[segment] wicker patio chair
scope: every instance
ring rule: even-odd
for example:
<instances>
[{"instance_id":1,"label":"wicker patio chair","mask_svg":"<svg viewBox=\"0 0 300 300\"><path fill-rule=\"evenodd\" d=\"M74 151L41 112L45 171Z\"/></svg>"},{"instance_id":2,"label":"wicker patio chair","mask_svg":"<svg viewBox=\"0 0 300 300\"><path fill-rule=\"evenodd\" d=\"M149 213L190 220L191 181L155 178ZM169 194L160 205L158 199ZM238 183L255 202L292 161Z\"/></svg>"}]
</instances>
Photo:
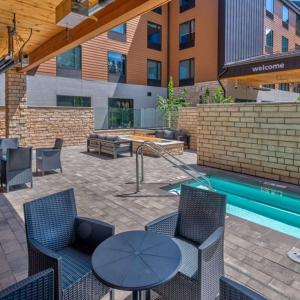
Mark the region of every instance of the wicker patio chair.
<instances>
[{"instance_id":1,"label":"wicker patio chair","mask_svg":"<svg viewBox=\"0 0 300 300\"><path fill-rule=\"evenodd\" d=\"M32 169L32 147L22 148L14 149L8 148L6 151L6 159L1 161L1 186L6 185L7 192L9 192L11 186L25 184L30 183L32 189L33 186Z\"/></svg>"},{"instance_id":2,"label":"wicker patio chair","mask_svg":"<svg viewBox=\"0 0 300 300\"><path fill-rule=\"evenodd\" d=\"M17 149L19 145L19 141L18 138L3 138L5 139L0 139L0 145L1 155L6 157L7 149Z\"/></svg>"},{"instance_id":3,"label":"wicker patio chair","mask_svg":"<svg viewBox=\"0 0 300 300\"><path fill-rule=\"evenodd\" d=\"M219 284L220 278L224 273L223 246L226 200L225 196L213 192L182 185L181 194L178 212L164 216L146 225L146 230L160 233L170 237L177 243L181 250L182 256L182 265L177 275L169 282L154 289L163 299L178 300L184 300L215 299L219 292Z\"/></svg>"},{"instance_id":4,"label":"wicker patio chair","mask_svg":"<svg viewBox=\"0 0 300 300\"><path fill-rule=\"evenodd\" d=\"M29 276L48 268L54 268L54 296L56 300L66 299L71 300L98 300L105 295L110 292L111 299L113 299L113 292L106 286L97 280L92 271L91 266L91 256L95 248L103 241L114 234L114 226L107 224L103 222L87 218L82 218L77 216L74 193L73 188L65 191L41 198L24 204L25 223L28 251Z\"/></svg>"},{"instance_id":5,"label":"wicker patio chair","mask_svg":"<svg viewBox=\"0 0 300 300\"><path fill-rule=\"evenodd\" d=\"M53 148L37 148L36 151L36 171L37 173L39 169L44 177L45 172L60 169L61 173L62 171L62 166L60 157L61 155L61 151L63 143L63 139L57 139L56 138L55 143Z\"/></svg>"},{"instance_id":6,"label":"wicker patio chair","mask_svg":"<svg viewBox=\"0 0 300 300\"><path fill-rule=\"evenodd\" d=\"M253 291L242 285L227 278L223 277L221 277L220 282L220 296L219 300L266 300L268 299L264 297Z\"/></svg>"},{"instance_id":7,"label":"wicker patio chair","mask_svg":"<svg viewBox=\"0 0 300 300\"><path fill-rule=\"evenodd\" d=\"M0 292L0 300L53 300L54 277L54 273L52 269L48 269L25 279L11 286Z\"/></svg>"}]
</instances>

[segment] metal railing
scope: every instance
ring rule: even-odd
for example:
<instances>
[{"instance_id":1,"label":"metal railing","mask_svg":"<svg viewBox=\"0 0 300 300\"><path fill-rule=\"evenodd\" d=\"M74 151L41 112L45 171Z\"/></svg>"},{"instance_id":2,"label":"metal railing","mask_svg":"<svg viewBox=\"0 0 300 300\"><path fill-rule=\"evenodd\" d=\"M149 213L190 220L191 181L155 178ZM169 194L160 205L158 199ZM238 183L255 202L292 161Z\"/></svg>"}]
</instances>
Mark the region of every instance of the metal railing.
<instances>
[{"instance_id":1,"label":"metal railing","mask_svg":"<svg viewBox=\"0 0 300 300\"><path fill-rule=\"evenodd\" d=\"M213 191L214 190L209 180L206 176L206 174L200 172L187 164L169 152L163 147L152 142L144 142L136 149L136 192L140 192L140 183L144 182L144 155L143 150L147 147L169 162L174 166L178 168L189 176L197 182L201 184L206 186L209 190ZM141 158L141 170L139 164L139 155ZM142 175L140 177L140 170Z\"/></svg>"}]
</instances>

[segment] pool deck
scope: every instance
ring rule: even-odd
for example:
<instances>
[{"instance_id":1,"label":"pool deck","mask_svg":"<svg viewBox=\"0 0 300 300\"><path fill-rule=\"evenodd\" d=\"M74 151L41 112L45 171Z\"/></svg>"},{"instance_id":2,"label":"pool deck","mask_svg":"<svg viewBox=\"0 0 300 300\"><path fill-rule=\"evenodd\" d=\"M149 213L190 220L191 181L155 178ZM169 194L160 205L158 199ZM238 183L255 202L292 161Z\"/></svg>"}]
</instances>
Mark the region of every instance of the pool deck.
<instances>
[{"instance_id":1,"label":"pool deck","mask_svg":"<svg viewBox=\"0 0 300 300\"><path fill-rule=\"evenodd\" d=\"M136 229L143 229L146 223L162 215L176 210L178 203L178 197L168 193L160 188L172 182L187 179L183 173L161 158L145 157L145 167L146 183L142 185L142 189L139 194L135 194L135 158L125 157L115 160L105 157L85 153L85 147L72 147L63 149L63 174L53 173L43 177L34 177L34 189L20 189L14 190L8 194L0 194L0 290L27 276L27 262L26 245L23 218L23 203L39 197L73 187L75 191L79 215L92 217L106 221L116 225L117 232ZM294 247L300 248L300 240L233 216L228 215L226 219L225 246L225 271L227 275L244 284L258 291L270 299L300 299L300 265L291 261L287 256L287 252ZM196 161L196 154L186 151L181 158L190 165L194 165ZM116 300L126 299L127 293L117 292ZM245 179L260 180L246 176L241 176ZM217 174L226 174L218 170ZM296 191L297 187L289 186Z\"/></svg>"}]
</instances>

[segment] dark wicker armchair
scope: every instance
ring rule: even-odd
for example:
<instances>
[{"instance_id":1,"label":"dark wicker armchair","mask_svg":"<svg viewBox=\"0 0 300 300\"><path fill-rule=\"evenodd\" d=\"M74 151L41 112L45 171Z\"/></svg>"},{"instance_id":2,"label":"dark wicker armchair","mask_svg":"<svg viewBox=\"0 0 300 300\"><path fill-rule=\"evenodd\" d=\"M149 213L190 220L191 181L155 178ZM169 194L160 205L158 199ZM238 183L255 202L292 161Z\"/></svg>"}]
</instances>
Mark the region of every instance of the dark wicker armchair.
<instances>
[{"instance_id":1,"label":"dark wicker armchair","mask_svg":"<svg viewBox=\"0 0 300 300\"><path fill-rule=\"evenodd\" d=\"M1 161L1 186L6 185L7 192L9 192L11 186L25 184L30 183L32 189L33 186L32 169L32 148L31 147L27 148L23 148L13 149L10 148L6 150L6 159Z\"/></svg>"},{"instance_id":2,"label":"dark wicker armchair","mask_svg":"<svg viewBox=\"0 0 300 300\"><path fill-rule=\"evenodd\" d=\"M74 191L72 189L41 198L24 204L24 210L29 262L29 276L48 268L53 268L55 276L54 287L54 296L56 300L66 299L71 300L90 300L99 299L110 292L113 299L113 292L107 287L97 280L92 271L91 266L91 255L96 247L103 241L114 234L114 226L92 219L78 217L75 202Z\"/></svg>"},{"instance_id":3,"label":"dark wicker armchair","mask_svg":"<svg viewBox=\"0 0 300 300\"><path fill-rule=\"evenodd\" d=\"M55 139L55 144L53 148L37 148L36 151L36 173L40 170L43 176L44 176L45 172L60 169L61 173L62 171L62 166L60 157L61 155L61 151L63 144L63 140L61 139Z\"/></svg>"},{"instance_id":4,"label":"dark wicker armchair","mask_svg":"<svg viewBox=\"0 0 300 300\"><path fill-rule=\"evenodd\" d=\"M0 139L0 144L1 156L4 156L5 158L7 151L7 149L17 149L19 145L19 141L18 138L3 138L5 139Z\"/></svg>"},{"instance_id":5,"label":"dark wicker armchair","mask_svg":"<svg viewBox=\"0 0 300 300\"><path fill-rule=\"evenodd\" d=\"M220 296L219 300L266 300L268 299L264 297L255 292L240 284L229 279L228 278L222 277L220 280Z\"/></svg>"},{"instance_id":6,"label":"dark wicker armchair","mask_svg":"<svg viewBox=\"0 0 300 300\"><path fill-rule=\"evenodd\" d=\"M54 273L52 269L48 269L25 279L15 284L0 292L0 300L53 300L54 278Z\"/></svg>"},{"instance_id":7,"label":"dark wicker armchair","mask_svg":"<svg viewBox=\"0 0 300 300\"><path fill-rule=\"evenodd\" d=\"M225 215L226 201L225 196L209 191L183 185L182 188L178 212L170 214L152 222L146 226L146 230L153 231L169 236L177 243L181 250L182 254L182 265L177 275L169 282L154 289L163 299L178 300L184 300L215 299L219 293L219 282L220 278L224 273L223 246Z\"/></svg>"}]
</instances>

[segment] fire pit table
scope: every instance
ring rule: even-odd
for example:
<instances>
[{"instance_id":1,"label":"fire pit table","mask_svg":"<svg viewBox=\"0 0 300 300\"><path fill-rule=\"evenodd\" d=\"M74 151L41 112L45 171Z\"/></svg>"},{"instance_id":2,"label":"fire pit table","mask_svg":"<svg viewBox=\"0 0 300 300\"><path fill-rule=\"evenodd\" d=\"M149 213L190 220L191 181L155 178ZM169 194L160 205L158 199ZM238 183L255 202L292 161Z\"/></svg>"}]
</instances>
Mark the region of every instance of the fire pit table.
<instances>
[{"instance_id":1,"label":"fire pit table","mask_svg":"<svg viewBox=\"0 0 300 300\"><path fill-rule=\"evenodd\" d=\"M157 138L147 135L149 136L137 135L129 135L125 136L120 136L121 139L131 141L133 145L133 151L136 152L137 148L145 142L150 142L155 144L161 147L173 155L182 155L184 150L184 142L180 141L170 140ZM144 155L155 157L159 157L160 155L151 149L152 148L145 147L144 150Z\"/></svg>"}]
</instances>

